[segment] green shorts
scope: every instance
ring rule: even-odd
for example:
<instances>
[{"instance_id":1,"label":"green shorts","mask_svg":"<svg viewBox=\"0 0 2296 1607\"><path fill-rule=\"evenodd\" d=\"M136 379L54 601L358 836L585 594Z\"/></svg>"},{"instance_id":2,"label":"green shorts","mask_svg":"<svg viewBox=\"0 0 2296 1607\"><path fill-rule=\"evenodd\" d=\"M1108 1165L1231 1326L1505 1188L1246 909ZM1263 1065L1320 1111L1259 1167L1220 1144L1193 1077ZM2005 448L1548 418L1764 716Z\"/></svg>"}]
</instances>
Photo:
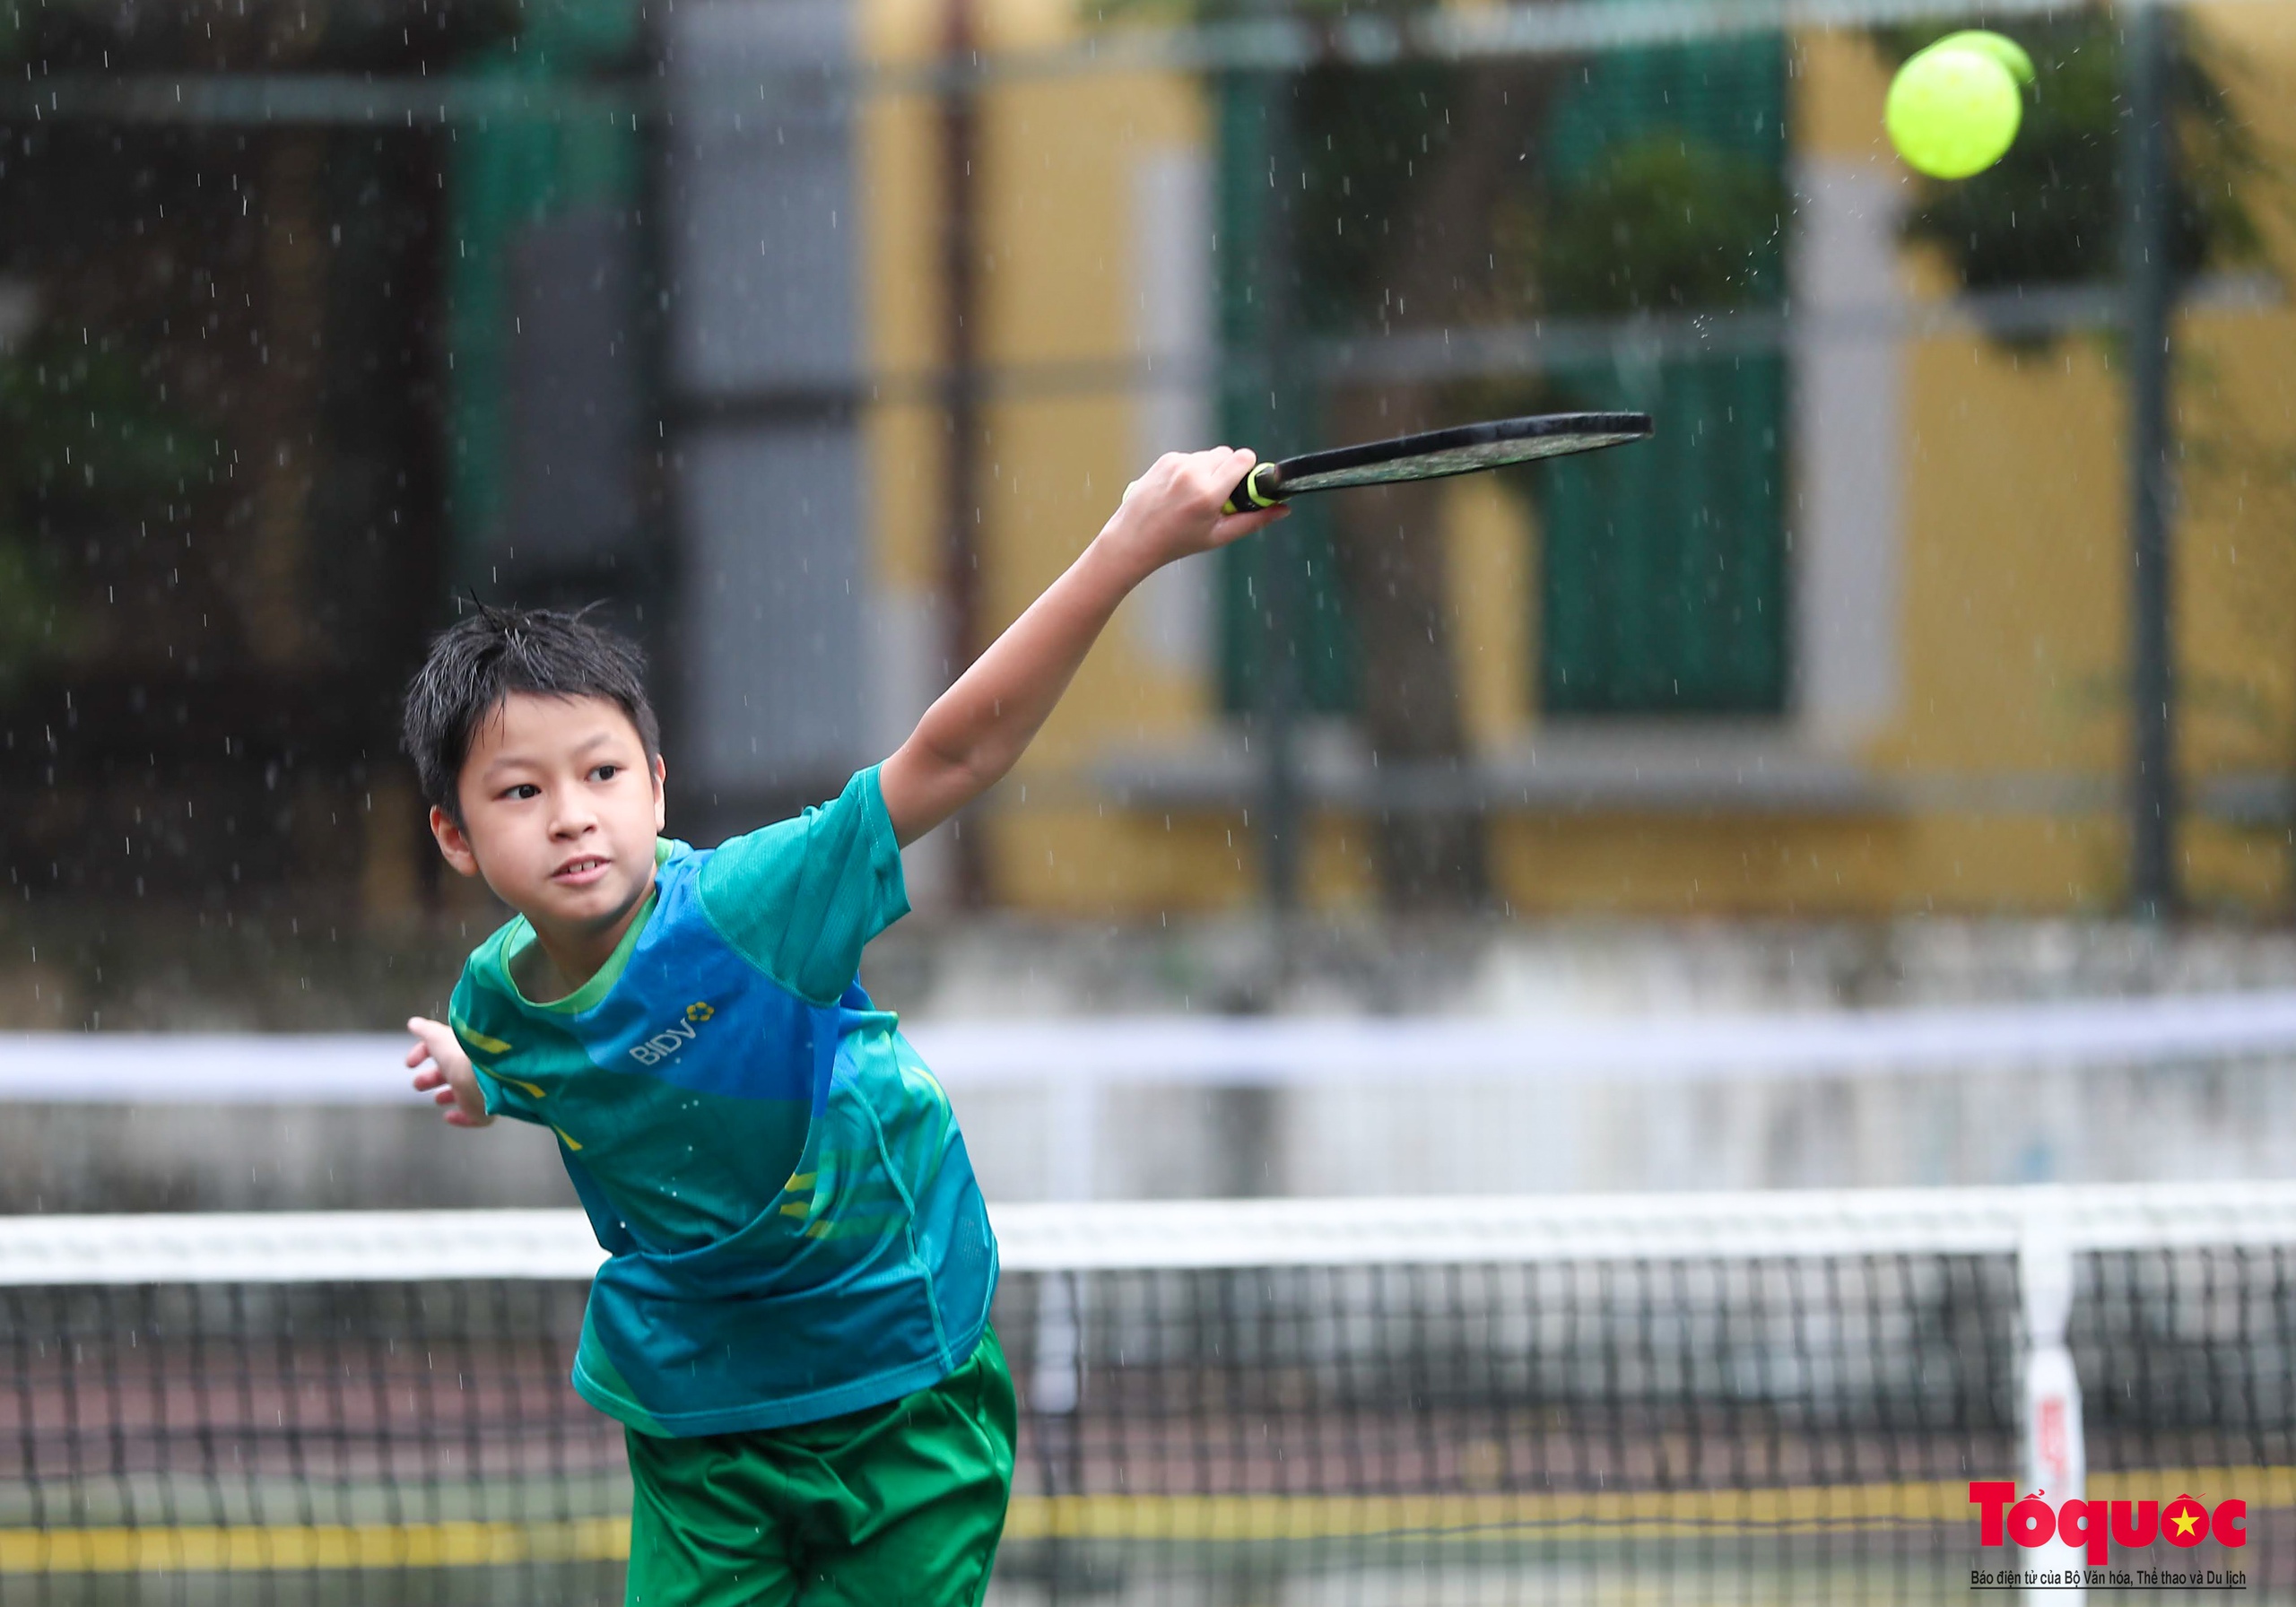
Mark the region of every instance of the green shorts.
<instances>
[{"instance_id":1,"label":"green shorts","mask_svg":"<svg viewBox=\"0 0 2296 1607\"><path fill-rule=\"evenodd\" d=\"M627 1433L634 1492L626 1602L632 1607L974 1607L985 1594L1009 1501L1017 1424L1014 1389L994 1332L987 1329L970 1358L939 1384L880 1407L779 1429L678 1438Z\"/></svg>"}]
</instances>

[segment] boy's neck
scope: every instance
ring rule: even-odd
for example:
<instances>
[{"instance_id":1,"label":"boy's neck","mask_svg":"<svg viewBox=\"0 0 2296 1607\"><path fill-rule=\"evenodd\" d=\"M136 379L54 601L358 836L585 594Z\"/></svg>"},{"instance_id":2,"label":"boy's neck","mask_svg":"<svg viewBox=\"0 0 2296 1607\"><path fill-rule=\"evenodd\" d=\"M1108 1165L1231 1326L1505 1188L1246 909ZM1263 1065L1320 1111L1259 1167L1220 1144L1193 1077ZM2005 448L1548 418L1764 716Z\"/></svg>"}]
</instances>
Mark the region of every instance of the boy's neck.
<instances>
[{"instance_id":1,"label":"boy's neck","mask_svg":"<svg viewBox=\"0 0 2296 1607\"><path fill-rule=\"evenodd\" d=\"M635 899L606 926L566 927L530 915L526 916L536 940L522 976L517 977L519 992L534 1003L552 1003L568 997L589 983L605 967L629 930L648 908L657 882L650 870Z\"/></svg>"}]
</instances>

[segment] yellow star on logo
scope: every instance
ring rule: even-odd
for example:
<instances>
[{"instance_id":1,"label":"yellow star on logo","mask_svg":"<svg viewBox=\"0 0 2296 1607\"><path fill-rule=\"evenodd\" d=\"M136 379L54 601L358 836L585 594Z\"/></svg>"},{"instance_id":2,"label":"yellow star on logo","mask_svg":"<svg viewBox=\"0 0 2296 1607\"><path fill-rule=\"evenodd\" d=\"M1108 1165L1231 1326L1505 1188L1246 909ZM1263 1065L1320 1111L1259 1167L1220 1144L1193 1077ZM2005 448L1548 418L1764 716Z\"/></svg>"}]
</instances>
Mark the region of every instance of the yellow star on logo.
<instances>
[{"instance_id":1,"label":"yellow star on logo","mask_svg":"<svg viewBox=\"0 0 2296 1607\"><path fill-rule=\"evenodd\" d=\"M2171 1520L2172 1525L2179 1535L2188 1535L2192 1533L2197 1523L2197 1518L2192 1511L2188 1509L2179 1514Z\"/></svg>"},{"instance_id":2,"label":"yellow star on logo","mask_svg":"<svg viewBox=\"0 0 2296 1607\"><path fill-rule=\"evenodd\" d=\"M713 1007L706 1002L698 1002L686 1007L684 1013L688 1021L698 1023L707 1021L713 1018L715 1012Z\"/></svg>"}]
</instances>

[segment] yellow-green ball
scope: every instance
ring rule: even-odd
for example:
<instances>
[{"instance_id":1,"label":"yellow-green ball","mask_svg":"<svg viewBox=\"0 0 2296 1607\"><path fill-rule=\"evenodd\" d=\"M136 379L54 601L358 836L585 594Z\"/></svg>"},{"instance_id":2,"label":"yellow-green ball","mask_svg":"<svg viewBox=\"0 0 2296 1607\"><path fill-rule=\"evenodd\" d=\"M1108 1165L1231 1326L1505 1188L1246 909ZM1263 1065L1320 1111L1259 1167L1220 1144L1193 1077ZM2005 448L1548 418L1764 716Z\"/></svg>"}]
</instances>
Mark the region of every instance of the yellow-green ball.
<instances>
[{"instance_id":1,"label":"yellow-green ball","mask_svg":"<svg viewBox=\"0 0 2296 1607\"><path fill-rule=\"evenodd\" d=\"M2015 77L1998 55L1951 38L1914 56L1902 65L1890 87L1885 105L1885 126L1895 147L1910 167L1930 177L1947 179L1965 178L1993 165L2011 147L2022 120L2022 95Z\"/></svg>"},{"instance_id":2,"label":"yellow-green ball","mask_svg":"<svg viewBox=\"0 0 2296 1607\"><path fill-rule=\"evenodd\" d=\"M1970 48L1998 59L2021 85L2031 86L2036 82L2036 73L2031 56L2012 39L1999 33L1982 30L1970 30L1956 32L1932 42L1926 48Z\"/></svg>"}]
</instances>

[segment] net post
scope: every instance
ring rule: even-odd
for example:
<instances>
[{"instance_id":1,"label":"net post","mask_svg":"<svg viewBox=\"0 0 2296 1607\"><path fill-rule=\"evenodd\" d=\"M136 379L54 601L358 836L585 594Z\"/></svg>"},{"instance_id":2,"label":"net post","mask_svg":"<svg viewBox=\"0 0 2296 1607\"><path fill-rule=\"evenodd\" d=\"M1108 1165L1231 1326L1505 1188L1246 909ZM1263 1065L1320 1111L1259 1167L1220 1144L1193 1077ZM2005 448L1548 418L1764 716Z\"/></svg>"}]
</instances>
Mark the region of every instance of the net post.
<instances>
[{"instance_id":1,"label":"net post","mask_svg":"<svg viewBox=\"0 0 2296 1607\"><path fill-rule=\"evenodd\" d=\"M2017 1261L2023 1339L2021 1434L2022 1495L2042 1490L2052 1511L2061 1512L2066 1501L2085 1498L2085 1461L2080 1385L2066 1341L2074 1287L2074 1258L2062 1201L2055 1189L2031 1190L2022 1212ZM2058 1537L2026 1553L2035 1568L2080 1578L2085 1556ZM2083 1587L2029 1586L2022 1595L2031 1607L2079 1607L2086 1594Z\"/></svg>"}]
</instances>

